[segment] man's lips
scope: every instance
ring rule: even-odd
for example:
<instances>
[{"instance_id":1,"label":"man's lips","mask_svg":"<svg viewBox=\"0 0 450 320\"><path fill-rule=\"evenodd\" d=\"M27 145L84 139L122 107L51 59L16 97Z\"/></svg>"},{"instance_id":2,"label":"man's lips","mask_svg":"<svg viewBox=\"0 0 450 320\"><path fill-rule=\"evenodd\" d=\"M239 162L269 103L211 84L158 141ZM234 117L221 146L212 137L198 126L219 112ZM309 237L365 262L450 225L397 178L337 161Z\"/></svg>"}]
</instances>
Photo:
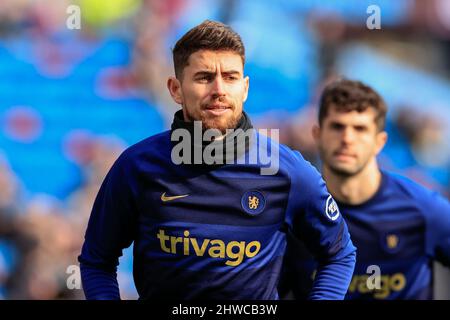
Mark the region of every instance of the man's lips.
<instances>
[{"instance_id":1,"label":"man's lips","mask_svg":"<svg viewBox=\"0 0 450 320\"><path fill-rule=\"evenodd\" d=\"M214 104L206 106L205 111L209 114L216 116L221 115L231 109L229 106L221 104Z\"/></svg>"},{"instance_id":2,"label":"man's lips","mask_svg":"<svg viewBox=\"0 0 450 320\"><path fill-rule=\"evenodd\" d=\"M228 105L224 104L213 104L206 106L205 110L206 109L208 110L225 109L229 109L230 107Z\"/></svg>"},{"instance_id":3,"label":"man's lips","mask_svg":"<svg viewBox=\"0 0 450 320\"><path fill-rule=\"evenodd\" d=\"M340 151L337 151L333 153L333 155L334 157L340 159L352 159L356 158L356 155L352 153Z\"/></svg>"}]
</instances>

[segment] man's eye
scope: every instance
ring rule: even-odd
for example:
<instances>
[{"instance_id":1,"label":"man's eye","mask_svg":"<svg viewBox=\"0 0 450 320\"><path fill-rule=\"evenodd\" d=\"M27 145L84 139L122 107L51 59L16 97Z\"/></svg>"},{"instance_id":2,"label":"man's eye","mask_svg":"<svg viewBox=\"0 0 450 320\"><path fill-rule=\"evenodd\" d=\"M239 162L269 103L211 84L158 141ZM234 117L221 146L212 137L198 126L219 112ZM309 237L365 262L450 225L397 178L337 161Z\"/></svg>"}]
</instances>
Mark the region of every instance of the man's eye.
<instances>
[{"instance_id":1,"label":"man's eye","mask_svg":"<svg viewBox=\"0 0 450 320\"><path fill-rule=\"evenodd\" d=\"M345 127L343 125L334 123L335 124L331 124L331 128L335 130L341 130Z\"/></svg>"},{"instance_id":2,"label":"man's eye","mask_svg":"<svg viewBox=\"0 0 450 320\"><path fill-rule=\"evenodd\" d=\"M205 75L197 77L197 81L203 82L207 82L211 81L212 77L207 75Z\"/></svg>"},{"instance_id":3,"label":"man's eye","mask_svg":"<svg viewBox=\"0 0 450 320\"><path fill-rule=\"evenodd\" d=\"M355 129L357 132L365 132L367 128L363 126L356 126Z\"/></svg>"},{"instance_id":4,"label":"man's eye","mask_svg":"<svg viewBox=\"0 0 450 320\"><path fill-rule=\"evenodd\" d=\"M230 81L234 81L238 79L236 76L226 76L225 79Z\"/></svg>"}]
</instances>

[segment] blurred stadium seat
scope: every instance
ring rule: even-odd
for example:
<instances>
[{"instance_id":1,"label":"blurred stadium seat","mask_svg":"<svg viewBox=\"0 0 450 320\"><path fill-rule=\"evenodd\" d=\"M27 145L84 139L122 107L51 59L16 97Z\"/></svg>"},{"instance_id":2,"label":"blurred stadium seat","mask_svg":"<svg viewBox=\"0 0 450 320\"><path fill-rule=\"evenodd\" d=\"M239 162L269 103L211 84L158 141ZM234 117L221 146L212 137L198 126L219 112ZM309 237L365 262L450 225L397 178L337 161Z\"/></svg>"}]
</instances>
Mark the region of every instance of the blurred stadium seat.
<instances>
[{"instance_id":1,"label":"blurred stadium seat","mask_svg":"<svg viewBox=\"0 0 450 320\"><path fill-rule=\"evenodd\" d=\"M246 73L250 76L250 92L245 107L257 126L268 128L282 128L281 138L315 163L316 152L310 142L310 109L314 110L320 90L329 77L339 75L360 79L377 88L386 99L390 109L388 119L389 143L379 158L385 167L402 173L448 195L450 188L450 153L448 144L450 121L449 31L434 24L423 15L415 16L419 0L362 0L342 1L252 0L240 1L202 0L172 1L124 0L107 3L101 0L80 0L84 25L81 30L68 30L65 26L66 11L55 9L57 20L37 6L52 6L51 0L44 0L39 4L28 0L17 9L18 3L7 1L0 9L0 146L21 188L11 190L11 199L22 199L0 207L0 225L8 212L14 212L15 219L25 219L24 225L36 225L43 230L49 225L66 226L76 234L68 237L69 244L62 243L51 255L60 257L54 280L54 290L40 293L32 290L31 271L23 266L19 257L39 260L47 253L48 239L25 228L14 230L14 235L0 233L0 298L20 297L34 299L44 298L79 299L83 296L67 289L65 271L68 264L75 264L95 193L112 162L125 147L168 128L175 106L168 98L165 88L166 77L172 73L170 51L176 39L189 28L205 19L219 20L230 24L242 35L247 51ZM123 298L136 298L132 277L132 248L128 248L121 260L119 275ZM423 59L405 58L428 43L429 37L441 59L432 59L439 72L423 64ZM31 205L36 196L43 194L56 199L52 214L64 216L62 221L42 213L36 214L36 207ZM382 9L382 31L366 30L367 7L375 2ZM434 120L430 118L428 126L419 121L405 123L402 113L424 112L442 123L440 131L430 132ZM402 48L404 53L392 58L392 43ZM432 152L441 162L433 162L422 155ZM333 27L326 26L330 16L334 19ZM14 178L8 176L10 186L15 185ZM21 272L22 281L17 281L16 272ZM432 7L438 1L426 1ZM424 149L423 138L430 148ZM410 127L418 131L411 135Z\"/></svg>"}]
</instances>

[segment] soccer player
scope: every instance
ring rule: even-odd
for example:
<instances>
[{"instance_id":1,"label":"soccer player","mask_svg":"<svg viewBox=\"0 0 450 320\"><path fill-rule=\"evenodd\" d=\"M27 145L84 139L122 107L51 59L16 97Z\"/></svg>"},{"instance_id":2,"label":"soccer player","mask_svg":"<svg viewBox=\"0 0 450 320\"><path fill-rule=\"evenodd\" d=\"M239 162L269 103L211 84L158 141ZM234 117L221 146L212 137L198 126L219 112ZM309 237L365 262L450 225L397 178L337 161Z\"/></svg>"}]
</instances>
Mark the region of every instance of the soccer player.
<instances>
[{"instance_id":1,"label":"soccer player","mask_svg":"<svg viewBox=\"0 0 450 320\"><path fill-rule=\"evenodd\" d=\"M319 125L313 128L313 135L317 143L323 166L322 174L348 225L352 240L358 251L358 257L353 278L345 299L432 299L432 263L434 259L450 267L450 203L437 193L429 190L406 178L379 169L376 158L387 141L387 134L384 130L386 111L386 106L379 94L361 82L342 79L327 85L322 95L319 108ZM312 283L314 277L315 263L311 257L299 258L298 251L302 246L293 241L289 243L284 276L280 286L280 293L290 287L296 298L304 298Z\"/></svg>"},{"instance_id":2,"label":"soccer player","mask_svg":"<svg viewBox=\"0 0 450 320\"><path fill-rule=\"evenodd\" d=\"M310 295L311 299L343 299L352 275L356 254L345 223L320 174L298 154L253 130L248 116L242 109L249 89L249 78L244 76L244 47L239 35L226 25L216 22L206 21L187 32L177 43L173 50L175 76L168 79L167 86L175 102L183 108L175 113L171 129L146 139L125 150L109 171L97 195L86 232L85 240L79 260L84 291L87 299L120 299L115 269L123 249L134 243L133 275L140 299L278 299L277 287L288 232L304 242L320 262L315 282ZM270 150L270 156L278 166L269 170L259 156ZM226 163L216 156L214 162L207 161L209 153L226 157Z\"/></svg>"}]
</instances>

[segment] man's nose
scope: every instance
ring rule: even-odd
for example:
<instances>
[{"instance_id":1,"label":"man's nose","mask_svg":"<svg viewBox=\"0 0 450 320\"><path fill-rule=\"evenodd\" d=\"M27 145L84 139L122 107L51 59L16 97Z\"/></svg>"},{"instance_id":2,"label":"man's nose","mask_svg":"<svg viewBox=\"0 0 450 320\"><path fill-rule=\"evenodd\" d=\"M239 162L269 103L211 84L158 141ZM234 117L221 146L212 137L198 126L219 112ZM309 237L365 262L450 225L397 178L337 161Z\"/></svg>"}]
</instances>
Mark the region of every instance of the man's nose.
<instances>
[{"instance_id":1,"label":"man's nose","mask_svg":"<svg viewBox=\"0 0 450 320\"><path fill-rule=\"evenodd\" d=\"M223 96L226 94L225 89L224 82L221 76L217 76L213 82L212 85L212 95L215 97Z\"/></svg>"},{"instance_id":2,"label":"man's nose","mask_svg":"<svg viewBox=\"0 0 450 320\"><path fill-rule=\"evenodd\" d=\"M344 128L346 129L342 130L342 142L345 144L351 144L354 140L355 136L354 131L350 128Z\"/></svg>"}]
</instances>

